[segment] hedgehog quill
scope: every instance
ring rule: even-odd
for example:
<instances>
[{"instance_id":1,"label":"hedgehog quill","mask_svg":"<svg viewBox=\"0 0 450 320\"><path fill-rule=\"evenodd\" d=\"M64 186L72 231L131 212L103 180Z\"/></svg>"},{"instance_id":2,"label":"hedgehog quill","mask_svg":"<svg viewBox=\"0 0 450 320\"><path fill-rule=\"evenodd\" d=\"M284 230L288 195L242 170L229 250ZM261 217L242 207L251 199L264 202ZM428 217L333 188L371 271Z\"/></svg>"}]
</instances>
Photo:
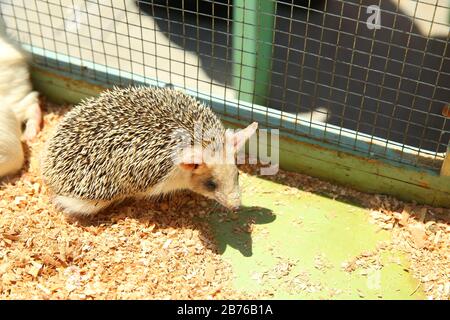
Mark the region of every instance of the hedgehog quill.
<instances>
[{"instance_id":1,"label":"hedgehog quill","mask_svg":"<svg viewBox=\"0 0 450 320\"><path fill-rule=\"evenodd\" d=\"M67 113L48 142L42 156L41 166L44 179L55 194L54 202L68 214L90 215L99 212L114 203L130 197L150 197L171 193L178 190L188 189L217 201L228 209L237 209L240 205L240 193L238 181L238 170L234 161L235 156L257 129L257 123L253 123L246 128L236 132L227 131L212 110L190 96L178 90L163 88L137 87L117 88L103 92L99 97L86 100Z\"/></svg>"}]
</instances>

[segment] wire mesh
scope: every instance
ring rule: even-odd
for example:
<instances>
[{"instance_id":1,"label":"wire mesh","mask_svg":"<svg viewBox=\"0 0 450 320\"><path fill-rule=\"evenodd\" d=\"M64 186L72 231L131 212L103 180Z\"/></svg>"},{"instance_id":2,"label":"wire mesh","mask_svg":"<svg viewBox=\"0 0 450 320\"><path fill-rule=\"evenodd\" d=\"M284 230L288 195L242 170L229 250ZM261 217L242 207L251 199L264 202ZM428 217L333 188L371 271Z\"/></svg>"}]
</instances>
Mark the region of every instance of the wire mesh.
<instances>
[{"instance_id":1,"label":"wire mesh","mask_svg":"<svg viewBox=\"0 0 450 320\"><path fill-rule=\"evenodd\" d=\"M257 1L229 0L212 1L204 0L181 1L163 0L117 1L51 0L45 1L1 0L1 13L9 32L31 51L35 65L63 70L77 76L111 85L125 85L147 79L201 92L224 101L221 113L249 121L257 111L266 115L264 125L297 135L325 141L341 149L357 151L366 155L435 170L440 167L450 136L450 121L443 112L450 103L450 63L449 34L450 3L444 0L359 0L349 1L327 0L261 0ZM380 28L370 28L368 22L376 9L380 14ZM243 113L244 101L250 103L251 113ZM227 101L238 101L236 111L229 107ZM109 70L117 70L114 76ZM268 121L274 117L280 121Z\"/></svg>"}]
</instances>

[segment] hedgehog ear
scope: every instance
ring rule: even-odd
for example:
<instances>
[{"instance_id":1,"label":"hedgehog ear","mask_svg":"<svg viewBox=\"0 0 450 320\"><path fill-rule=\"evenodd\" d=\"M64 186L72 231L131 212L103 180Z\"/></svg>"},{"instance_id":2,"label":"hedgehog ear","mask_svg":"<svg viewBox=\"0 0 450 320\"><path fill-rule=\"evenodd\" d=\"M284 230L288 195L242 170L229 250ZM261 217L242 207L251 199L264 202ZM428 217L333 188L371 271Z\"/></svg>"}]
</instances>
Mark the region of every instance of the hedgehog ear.
<instances>
[{"instance_id":1,"label":"hedgehog ear","mask_svg":"<svg viewBox=\"0 0 450 320\"><path fill-rule=\"evenodd\" d=\"M243 129L233 133L228 131L227 132L227 143L231 143L232 146L235 152L237 152L244 146L246 142L256 131L258 127L258 123L257 122L253 122L252 124Z\"/></svg>"},{"instance_id":2,"label":"hedgehog ear","mask_svg":"<svg viewBox=\"0 0 450 320\"><path fill-rule=\"evenodd\" d=\"M203 157L203 151L201 147L193 146L195 147L190 147L183 150L179 164L181 168L185 170L192 171L196 170L204 166Z\"/></svg>"}]
</instances>

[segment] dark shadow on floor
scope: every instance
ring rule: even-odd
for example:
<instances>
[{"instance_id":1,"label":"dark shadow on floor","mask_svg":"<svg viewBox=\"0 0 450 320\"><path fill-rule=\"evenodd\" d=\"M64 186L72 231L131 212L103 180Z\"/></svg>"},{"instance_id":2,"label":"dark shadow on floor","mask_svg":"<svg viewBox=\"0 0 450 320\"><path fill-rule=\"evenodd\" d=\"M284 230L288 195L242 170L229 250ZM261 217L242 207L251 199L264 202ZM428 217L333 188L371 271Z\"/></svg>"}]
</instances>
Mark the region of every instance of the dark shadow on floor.
<instances>
[{"instance_id":1,"label":"dark shadow on floor","mask_svg":"<svg viewBox=\"0 0 450 320\"><path fill-rule=\"evenodd\" d=\"M264 224L273 222L276 218L270 209L259 207L242 207L237 213L232 213L221 207L214 201L206 200L201 196L186 191L175 194L167 198L146 200L128 199L107 209L96 215L89 217L67 217L68 221L84 227L95 226L102 226L107 227L114 224L123 219L132 218L146 225L155 225L153 232L162 231L170 228L199 230L201 239L206 248L216 253L223 254L228 246L240 251L242 255L248 257L252 255L252 225L257 224Z\"/></svg>"},{"instance_id":2,"label":"dark shadow on floor","mask_svg":"<svg viewBox=\"0 0 450 320\"><path fill-rule=\"evenodd\" d=\"M252 236L252 231L253 225L266 224L275 221L276 217L272 211L266 208L256 207L242 207L237 213L229 214L225 214L218 212L210 216L208 220L210 223L214 233L218 248L218 253L223 254L228 246L240 251L243 256L249 257L253 255Z\"/></svg>"},{"instance_id":3,"label":"dark shadow on floor","mask_svg":"<svg viewBox=\"0 0 450 320\"><path fill-rule=\"evenodd\" d=\"M287 1L280 1L277 7L272 68L272 77L267 105L273 108L294 113L309 113L319 108L327 111L328 123L405 144L433 151L444 152L450 137L450 120L442 117L442 110L450 101L450 55L449 36L440 38L430 38L420 32L418 27L406 13L397 8L393 1L363 0L346 1L328 0L326 8L322 8L323 1L316 1L313 10L293 6ZM160 29L176 44L199 55L202 67L211 78L230 87L232 54L231 47L232 18L229 13L231 0L216 1L214 10L217 14L215 18L203 16L212 12L211 3L203 1L200 9L185 6L185 10L201 13L182 14L181 1L151 0L140 2L141 11L154 17ZM366 11L367 6L381 4L381 30L370 30L365 23L370 15ZM167 2L173 9L168 9Z\"/></svg>"}]
</instances>

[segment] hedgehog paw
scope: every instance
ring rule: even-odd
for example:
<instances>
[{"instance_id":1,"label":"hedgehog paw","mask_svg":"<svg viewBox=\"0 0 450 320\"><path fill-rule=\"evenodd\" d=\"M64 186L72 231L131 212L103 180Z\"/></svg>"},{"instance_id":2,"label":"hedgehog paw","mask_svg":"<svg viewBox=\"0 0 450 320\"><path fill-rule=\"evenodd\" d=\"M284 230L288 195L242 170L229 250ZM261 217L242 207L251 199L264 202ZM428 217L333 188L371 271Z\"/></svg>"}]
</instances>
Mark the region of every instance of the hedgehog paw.
<instances>
[{"instance_id":1,"label":"hedgehog paw","mask_svg":"<svg viewBox=\"0 0 450 320\"><path fill-rule=\"evenodd\" d=\"M109 206L113 201L95 200L86 200L82 199L63 196L56 196L54 200L55 204L63 209L65 213L72 215L91 215L95 214Z\"/></svg>"}]
</instances>

